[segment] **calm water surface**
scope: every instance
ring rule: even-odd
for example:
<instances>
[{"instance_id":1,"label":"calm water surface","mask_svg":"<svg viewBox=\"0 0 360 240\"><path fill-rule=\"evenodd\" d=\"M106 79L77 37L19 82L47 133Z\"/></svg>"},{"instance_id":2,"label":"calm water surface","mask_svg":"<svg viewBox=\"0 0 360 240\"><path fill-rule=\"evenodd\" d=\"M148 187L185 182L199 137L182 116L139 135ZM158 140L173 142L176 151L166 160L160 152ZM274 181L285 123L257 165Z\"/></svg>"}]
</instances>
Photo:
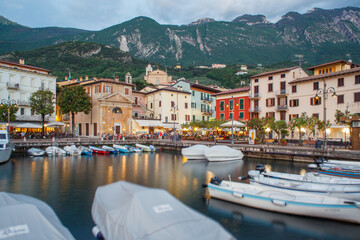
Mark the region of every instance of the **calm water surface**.
<instances>
[{"instance_id":1,"label":"calm water surface","mask_svg":"<svg viewBox=\"0 0 360 240\"><path fill-rule=\"evenodd\" d=\"M267 164L272 170L297 173L306 168L307 164L273 160L248 159L223 163L210 163L201 160L187 161L181 154L168 152L158 152L156 153L126 154L104 156L100 155L50 158L46 157L36 158L20 155L13 157L11 161L0 165L0 191L25 194L43 200L53 208L62 222L72 233L76 239L94 239L90 231L94 225L91 215L91 208L96 188L116 181L123 180L146 186L165 189L185 204L196 210L205 214L219 222L238 239L360 239L360 227L356 225L327 220L322 220L278 214L254 209L214 199L210 199L206 189L201 185L208 182L214 175L224 178L231 177L234 181L240 176L245 176L249 169L254 169L257 163Z\"/></svg>"}]
</instances>

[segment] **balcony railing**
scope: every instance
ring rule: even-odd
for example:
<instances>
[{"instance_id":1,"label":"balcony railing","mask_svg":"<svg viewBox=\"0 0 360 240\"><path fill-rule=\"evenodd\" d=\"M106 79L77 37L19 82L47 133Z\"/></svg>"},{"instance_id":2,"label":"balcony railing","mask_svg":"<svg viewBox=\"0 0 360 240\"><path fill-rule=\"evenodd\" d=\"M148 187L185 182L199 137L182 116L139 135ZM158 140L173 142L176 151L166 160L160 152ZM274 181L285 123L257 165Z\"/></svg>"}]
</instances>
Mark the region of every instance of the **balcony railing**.
<instances>
[{"instance_id":1,"label":"balcony railing","mask_svg":"<svg viewBox=\"0 0 360 240\"><path fill-rule=\"evenodd\" d=\"M258 93L250 93L249 96L250 99L254 99L259 98L262 96Z\"/></svg>"},{"instance_id":2,"label":"balcony railing","mask_svg":"<svg viewBox=\"0 0 360 240\"><path fill-rule=\"evenodd\" d=\"M279 90L275 92L276 96L286 95L290 94L289 93L287 89L283 89Z\"/></svg>"},{"instance_id":3,"label":"balcony railing","mask_svg":"<svg viewBox=\"0 0 360 240\"><path fill-rule=\"evenodd\" d=\"M260 108L258 107L252 107L254 108L249 108L249 112L260 112Z\"/></svg>"},{"instance_id":4,"label":"balcony railing","mask_svg":"<svg viewBox=\"0 0 360 240\"><path fill-rule=\"evenodd\" d=\"M208 110L201 110L201 113L205 115L212 115L214 112L214 110L210 109Z\"/></svg>"},{"instance_id":5,"label":"balcony railing","mask_svg":"<svg viewBox=\"0 0 360 240\"><path fill-rule=\"evenodd\" d=\"M17 103L19 106L30 106L30 101L20 100L18 100Z\"/></svg>"},{"instance_id":6,"label":"balcony railing","mask_svg":"<svg viewBox=\"0 0 360 240\"><path fill-rule=\"evenodd\" d=\"M288 110L288 105L277 105L276 108L277 111L284 111Z\"/></svg>"},{"instance_id":7,"label":"balcony railing","mask_svg":"<svg viewBox=\"0 0 360 240\"><path fill-rule=\"evenodd\" d=\"M19 89L19 83L13 83L7 82L7 88L10 89Z\"/></svg>"},{"instance_id":8,"label":"balcony railing","mask_svg":"<svg viewBox=\"0 0 360 240\"><path fill-rule=\"evenodd\" d=\"M213 98L212 97L208 97L202 96L201 99L203 101L212 102L213 100Z\"/></svg>"}]
</instances>

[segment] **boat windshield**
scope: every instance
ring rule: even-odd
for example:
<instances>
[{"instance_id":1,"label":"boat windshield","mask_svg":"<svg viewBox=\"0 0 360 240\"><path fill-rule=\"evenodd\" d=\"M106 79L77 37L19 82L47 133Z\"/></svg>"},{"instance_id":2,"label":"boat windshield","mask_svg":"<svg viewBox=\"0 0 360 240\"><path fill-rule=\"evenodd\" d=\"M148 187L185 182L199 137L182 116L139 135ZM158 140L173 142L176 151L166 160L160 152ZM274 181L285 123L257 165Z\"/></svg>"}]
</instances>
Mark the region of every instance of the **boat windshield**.
<instances>
[{"instance_id":1,"label":"boat windshield","mask_svg":"<svg viewBox=\"0 0 360 240\"><path fill-rule=\"evenodd\" d=\"M6 134L0 134L0 139L6 139Z\"/></svg>"}]
</instances>

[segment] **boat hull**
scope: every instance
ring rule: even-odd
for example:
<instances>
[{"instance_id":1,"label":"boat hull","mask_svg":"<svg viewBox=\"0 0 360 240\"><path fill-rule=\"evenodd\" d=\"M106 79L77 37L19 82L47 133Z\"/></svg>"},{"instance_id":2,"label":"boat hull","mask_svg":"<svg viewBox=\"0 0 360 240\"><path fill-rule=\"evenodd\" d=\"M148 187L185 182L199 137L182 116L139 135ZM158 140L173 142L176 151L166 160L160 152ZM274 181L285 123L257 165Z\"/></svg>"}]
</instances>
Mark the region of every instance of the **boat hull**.
<instances>
[{"instance_id":1,"label":"boat hull","mask_svg":"<svg viewBox=\"0 0 360 240\"><path fill-rule=\"evenodd\" d=\"M330 198L334 201L329 201L326 204L326 199L331 199L323 197L325 199L324 203L314 201L312 202L306 202L294 201L295 197L299 199L299 196L293 195L283 191L270 190L266 188L254 186L244 187L231 187L231 183L224 181L226 186L221 186L209 183L208 186L211 197L251 207L281 213L320 218L324 218L341 221L351 222L360 224L360 206L356 206L357 202L351 202L354 204L347 204L340 201L336 203L337 198ZM318 198L317 195L308 194L303 197L309 199L314 199ZM270 194L264 194L266 190ZM263 193L261 193L261 189L264 189ZM250 184L242 184L246 186Z\"/></svg>"},{"instance_id":2,"label":"boat hull","mask_svg":"<svg viewBox=\"0 0 360 240\"><path fill-rule=\"evenodd\" d=\"M326 170L318 169L320 170L316 171L321 174L333 176L344 177L358 179L360 179L360 172L341 171L333 170L332 169Z\"/></svg>"},{"instance_id":3,"label":"boat hull","mask_svg":"<svg viewBox=\"0 0 360 240\"><path fill-rule=\"evenodd\" d=\"M13 147L11 146L9 146L4 149L0 150L0 163L4 163L8 161L9 161L10 157L12 153Z\"/></svg>"},{"instance_id":4,"label":"boat hull","mask_svg":"<svg viewBox=\"0 0 360 240\"><path fill-rule=\"evenodd\" d=\"M108 154L108 151L104 150L100 148L90 146L89 148L91 149L93 153L100 154Z\"/></svg>"}]
</instances>

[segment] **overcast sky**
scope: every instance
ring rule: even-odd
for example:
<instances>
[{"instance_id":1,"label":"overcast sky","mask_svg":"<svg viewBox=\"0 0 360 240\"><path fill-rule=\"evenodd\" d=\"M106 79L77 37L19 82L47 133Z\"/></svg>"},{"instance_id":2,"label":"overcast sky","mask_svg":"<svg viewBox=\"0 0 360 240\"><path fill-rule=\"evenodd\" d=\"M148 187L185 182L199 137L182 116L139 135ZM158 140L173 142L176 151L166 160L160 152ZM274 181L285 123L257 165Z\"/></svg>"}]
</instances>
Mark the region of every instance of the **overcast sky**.
<instances>
[{"instance_id":1,"label":"overcast sky","mask_svg":"<svg viewBox=\"0 0 360 240\"><path fill-rule=\"evenodd\" d=\"M239 16L246 14L260 14L265 15L268 20L273 23L277 21L285 14L290 11L295 11L300 13L304 13L315 7L326 9L340 8L349 6L360 7L360 0L253 0L0 0L0 15L10 20L29 27L45 27L50 26L67 27L71 27L89 30L100 30L129 20L138 16L146 16L151 18L162 24L174 24L178 25L187 24L200 18L213 18L219 21L230 21Z\"/></svg>"}]
</instances>

